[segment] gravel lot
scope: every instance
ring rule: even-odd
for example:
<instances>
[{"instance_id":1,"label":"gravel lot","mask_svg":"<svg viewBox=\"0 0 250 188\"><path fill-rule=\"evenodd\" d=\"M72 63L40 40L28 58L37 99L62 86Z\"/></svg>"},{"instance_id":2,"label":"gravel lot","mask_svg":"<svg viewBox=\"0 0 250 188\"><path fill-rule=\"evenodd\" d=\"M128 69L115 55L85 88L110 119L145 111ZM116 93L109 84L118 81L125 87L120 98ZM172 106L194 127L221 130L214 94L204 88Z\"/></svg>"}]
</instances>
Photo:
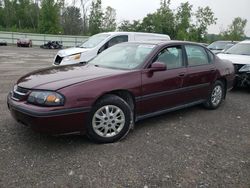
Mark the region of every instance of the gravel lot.
<instances>
[{"instance_id":1,"label":"gravel lot","mask_svg":"<svg viewBox=\"0 0 250 188\"><path fill-rule=\"evenodd\" d=\"M101 145L92 143L85 136L71 136L55 137L38 134L14 121L6 107L6 96L20 76L30 71L51 65L53 58L57 51L53 50L46 50L11 47L0 47L0 187L6 188L15 187L100 187L105 188L134 187L138 188L165 187L250 187L250 90L236 90L228 93L227 99L217 111L208 111L199 106L182 110L142 121L136 124L135 130L129 134L127 138L118 143Z\"/></svg>"}]
</instances>

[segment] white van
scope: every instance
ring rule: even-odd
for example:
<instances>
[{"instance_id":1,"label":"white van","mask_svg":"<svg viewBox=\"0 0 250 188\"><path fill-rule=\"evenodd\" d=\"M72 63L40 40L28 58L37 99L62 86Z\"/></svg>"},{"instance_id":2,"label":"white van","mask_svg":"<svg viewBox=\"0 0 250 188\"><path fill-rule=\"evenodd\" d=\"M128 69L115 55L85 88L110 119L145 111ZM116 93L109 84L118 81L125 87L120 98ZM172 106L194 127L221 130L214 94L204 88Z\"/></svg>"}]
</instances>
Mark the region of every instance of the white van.
<instances>
[{"instance_id":1,"label":"white van","mask_svg":"<svg viewBox=\"0 0 250 188\"><path fill-rule=\"evenodd\" d=\"M122 42L133 41L163 41L170 40L170 37L168 35L151 33L128 32L108 32L106 33L102 33L94 35L89 38L78 47L68 48L69 49L60 50L56 55L54 59L53 65L57 66L60 65L67 65L74 64L83 63L87 62L95 57L100 53L110 47L114 45Z\"/></svg>"}]
</instances>

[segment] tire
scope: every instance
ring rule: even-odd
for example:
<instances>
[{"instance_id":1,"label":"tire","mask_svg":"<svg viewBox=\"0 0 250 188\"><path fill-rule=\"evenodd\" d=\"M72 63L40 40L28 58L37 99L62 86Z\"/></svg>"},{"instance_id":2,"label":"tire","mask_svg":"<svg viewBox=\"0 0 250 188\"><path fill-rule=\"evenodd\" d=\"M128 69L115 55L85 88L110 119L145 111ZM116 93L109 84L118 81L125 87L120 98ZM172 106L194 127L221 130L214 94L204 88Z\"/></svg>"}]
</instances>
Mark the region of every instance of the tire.
<instances>
[{"instance_id":1,"label":"tire","mask_svg":"<svg viewBox=\"0 0 250 188\"><path fill-rule=\"evenodd\" d=\"M130 129L130 125L133 118L131 114L132 114L130 106L121 98L115 95L106 95L99 101L97 103L92 109L88 120L87 129L87 136L94 141L98 143L110 143L115 142L125 137L128 133Z\"/></svg>"},{"instance_id":2,"label":"tire","mask_svg":"<svg viewBox=\"0 0 250 188\"><path fill-rule=\"evenodd\" d=\"M207 100L204 104L205 107L209 109L217 109L219 107L223 100L225 95L225 86L223 82L219 80L217 80L213 85L212 89Z\"/></svg>"}]
</instances>

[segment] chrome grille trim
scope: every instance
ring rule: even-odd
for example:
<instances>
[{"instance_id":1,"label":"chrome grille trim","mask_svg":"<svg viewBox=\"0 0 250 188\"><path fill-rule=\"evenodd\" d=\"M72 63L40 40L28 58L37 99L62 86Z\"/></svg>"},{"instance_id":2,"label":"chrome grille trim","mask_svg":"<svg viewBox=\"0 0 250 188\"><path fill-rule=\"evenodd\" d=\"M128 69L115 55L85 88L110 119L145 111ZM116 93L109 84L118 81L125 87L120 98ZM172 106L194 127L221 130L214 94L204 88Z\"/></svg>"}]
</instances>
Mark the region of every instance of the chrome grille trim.
<instances>
[{"instance_id":1,"label":"chrome grille trim","mask_svg":"<svg viewBox=\"0 0 250 188\"><path fill-rule=\"evenodd\" d=\"M14 100L18 101L22 100L28 95L29 91L28 89L17 86L15 86L13 91L11 93L11 98Z\"/></svg>"}]
</instances>

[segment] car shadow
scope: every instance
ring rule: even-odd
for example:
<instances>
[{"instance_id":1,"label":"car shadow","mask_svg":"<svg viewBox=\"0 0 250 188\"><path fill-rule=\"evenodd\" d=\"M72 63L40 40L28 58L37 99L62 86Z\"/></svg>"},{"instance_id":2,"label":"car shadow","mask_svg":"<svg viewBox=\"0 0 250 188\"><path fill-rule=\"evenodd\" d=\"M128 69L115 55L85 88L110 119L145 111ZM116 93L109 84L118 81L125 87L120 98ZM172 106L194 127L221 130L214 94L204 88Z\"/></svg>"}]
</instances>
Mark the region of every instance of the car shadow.
<instances>
[{"instance_id":1,"label":"car shadow","mask_svg":"<svg viewBox=\"0 0 250 188\"><path fill-rule=\"evenodd\" d=\"M23 126L18 130L22 132L17 134L22 135L22 137L26 137L23 142L28 145L32 147L38 146L47 148L46 150L48 151L61 148L62 150L73 148L81 147L97 146L101 144L96 143L91 140L85 135L48 135L39 133L32 130L28 127ZM149 129L156 129L162 125L162 123L166 124L167 123L177 123L186 118L184 117L192 114L196 114L202 111L207 111L207 109L203 108L201 104L197 106L190 107L188 108L182 109L146 119L136 122L134 130L129 135L128 133L127 139L124 139L119 142L120 143L124 141L129 143L130 136L134 137L135 135L140 134L145 132ZM222 103L222 107L226 104Z\"/></svg>"},{"instance_id":2,"label":"car shadow","mask_svg":"<svg viewBox=\"0 0 250 188\"><path fill-rule=\"evenodd\" d=\"M21 135L26 138L21 141L23 142L29 146L33 145L34 146L39 146L47 148L48 152L51 149L59 148L63 147L67 148L72 147L92 145L96 145L97 144L93 142L84 135L52 135L44 134L37 132L34 131L28 127L19 124L18 126L23 126L19 128L23 129L19 131L23 132L17 134Z\"/></svg>"},{"instance_id":3,"label":"car shadow","mask_svg":"<svg viewBox=\"0 0 250 188\"><path fill-rule=\"evenodd\" d=\"M153 117L138 121L135 126L135 130L139 130L141 129L153 127L160 126L160 124L158 123L163 122L165 123L170 122L174 122L178 121L182 119L186 116L190 114L192 114L202 110L202 111L206 111L208 110L201 106L203 105L199 105L191 107L190 107L178 110ZM153 124L154 126L151 125ZM157 125L156 123L157 121Z\"/></svg>"},{"instance_id":4,"label":"car shadow","mask_svg":"<svg viewBox=\"0 0 250 188\"><path fill-rule=\"evenodd\" d=\"M229 92L234 93L248 93L249 95L250 91L250 87L248 88L243 88L237 87L239 88L234 88Z\"/></svg>"}]
</instances>

